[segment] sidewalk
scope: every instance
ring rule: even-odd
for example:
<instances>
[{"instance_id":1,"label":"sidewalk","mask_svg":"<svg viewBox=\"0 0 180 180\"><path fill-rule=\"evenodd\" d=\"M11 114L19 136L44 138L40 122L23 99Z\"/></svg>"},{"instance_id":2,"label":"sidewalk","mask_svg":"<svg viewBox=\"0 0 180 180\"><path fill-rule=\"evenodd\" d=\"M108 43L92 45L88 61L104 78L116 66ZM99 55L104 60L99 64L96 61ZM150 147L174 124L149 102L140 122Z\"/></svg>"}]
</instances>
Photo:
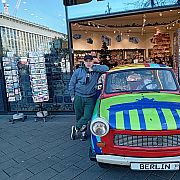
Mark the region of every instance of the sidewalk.
<instances>
[{"instance_id":1,"label":"sidewalk","mask_svg":"<svg viewBox=\"0 0 180 180\"><path fill-rule=\"evenodd\" d=\"M115 180L119 179L124 180L170 180L168 179L178 180L180 176L180 171L158 171L154 172L146 171L132 171L127 167L123 167L113 166L107 169L101 169L95 162L91 162L88 157L88 152L90 143L89 140L83 142L79 140L74 141L70 140L70 130L75 118L73 115L56 115L51 119L44 123L43 121L34 122L33 116L28 116L28 119L24 122L18 121L13 124L8 121L12 116L7 116L0 115L0 180L23 180L27 179L30 180L68 180L72 179L77 180Z\"/></svg>"}]
</instances>

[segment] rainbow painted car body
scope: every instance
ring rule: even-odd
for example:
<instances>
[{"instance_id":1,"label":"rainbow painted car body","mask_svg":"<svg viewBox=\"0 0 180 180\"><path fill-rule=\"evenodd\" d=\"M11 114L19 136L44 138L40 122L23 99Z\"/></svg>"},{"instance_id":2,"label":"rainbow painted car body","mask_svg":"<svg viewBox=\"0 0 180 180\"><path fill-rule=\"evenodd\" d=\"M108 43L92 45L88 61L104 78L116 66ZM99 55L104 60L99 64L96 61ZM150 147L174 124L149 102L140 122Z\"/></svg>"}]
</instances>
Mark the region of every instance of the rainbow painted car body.
<instances>
[{"instance_id":1,"label":"rainbow painted car body","mask_svg":"<svg viewBox=\"0 0 180 180\"><path fill-rule=\"evenodd\" d=\"M103 88L100 96L96 103L90 127L92 133L91 138L90 159L95 160L100 164L106 164L129 165L132 169L141 170L174 170L179 169L180 157L180 93L178 84L172 69L164 65L152 64L134 64L115 68L107 72L103 77Z\"/></svg>"}]
</instances>

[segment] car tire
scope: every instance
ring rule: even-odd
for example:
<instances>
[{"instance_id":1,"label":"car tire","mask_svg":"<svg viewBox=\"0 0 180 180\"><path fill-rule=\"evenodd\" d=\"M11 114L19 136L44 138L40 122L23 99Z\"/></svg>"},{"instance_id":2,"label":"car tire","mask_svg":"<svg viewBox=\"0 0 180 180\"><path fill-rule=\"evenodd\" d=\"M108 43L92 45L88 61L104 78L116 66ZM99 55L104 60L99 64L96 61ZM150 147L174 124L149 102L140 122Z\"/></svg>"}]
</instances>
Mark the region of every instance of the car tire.
<instances>
[{"instance_id":1,"label":"car tire","mask_svg":"<svg viewBox=\"0 0 180 180\"><path fill-rule=\"evenodd\" d=\"M105 169L110 168L110 165L105 163L98 162L98 166L101 168Z\"/></svg>"},{"instance_id":2,"label":"car tire","mask_svg":"<svg viewBox=\"0 0 180 180\"><path fill-rule=\"evenodd\" d=\"M89 151L89 157L91 161L96 161L96 157L95 153L92 152L92 148L90 146Z\"/></svg>"}]
</instances>

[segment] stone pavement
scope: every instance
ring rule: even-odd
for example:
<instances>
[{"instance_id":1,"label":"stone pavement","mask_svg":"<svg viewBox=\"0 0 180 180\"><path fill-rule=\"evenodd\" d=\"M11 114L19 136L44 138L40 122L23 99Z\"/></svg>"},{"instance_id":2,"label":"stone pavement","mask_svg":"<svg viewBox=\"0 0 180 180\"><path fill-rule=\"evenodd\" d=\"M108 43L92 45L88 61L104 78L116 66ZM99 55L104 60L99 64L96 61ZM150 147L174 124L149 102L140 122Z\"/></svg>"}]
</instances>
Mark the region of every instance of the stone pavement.
<instances>
[{"instance_id":1,"label":"stone pavement","mask_svg":"<svg viewBox=\"0 0 180 180\"><path fill-rule=\"evenodd\" d=\"M171 180L180 180L180 171L133 171L126 167L112 166L107 169L101 169L95 162L91 162L88 157L89 141L81 142L80 140L70 141L70 130L74 120L74 115L56 115L51 119L46 122L41 121L35 122L32 116L28 116L28 119L24 122L17 121L14 125L7 121L12 116L2 115L0 117L0 180L26 180L24 179L33 180L71 180L69 179L78 180Z\"/></svg>"}]
</instances>

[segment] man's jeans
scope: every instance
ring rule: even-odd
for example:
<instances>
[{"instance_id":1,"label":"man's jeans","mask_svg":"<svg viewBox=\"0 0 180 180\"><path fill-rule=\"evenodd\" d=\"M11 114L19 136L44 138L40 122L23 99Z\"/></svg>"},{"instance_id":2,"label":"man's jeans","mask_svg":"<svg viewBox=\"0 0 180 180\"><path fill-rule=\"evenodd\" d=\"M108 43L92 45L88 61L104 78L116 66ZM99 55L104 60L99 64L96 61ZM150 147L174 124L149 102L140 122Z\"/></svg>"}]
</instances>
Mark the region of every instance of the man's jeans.
<instances>
[{"instance_id":1,"label":"man's jeans","mask_svg":"<svg viewBox=\"0 0 180 180\"><path fill-rule=\"evenodd\" d=\"M88 123L89 120L90 122L93 112L96 101L96 95L91 97L81 97L76 95L74 101L74 106L76 117L76 122L77 120L76 127L78 129L82 129L80 128L84 125L87 125Z\"/></svg>"}]
</instances>

